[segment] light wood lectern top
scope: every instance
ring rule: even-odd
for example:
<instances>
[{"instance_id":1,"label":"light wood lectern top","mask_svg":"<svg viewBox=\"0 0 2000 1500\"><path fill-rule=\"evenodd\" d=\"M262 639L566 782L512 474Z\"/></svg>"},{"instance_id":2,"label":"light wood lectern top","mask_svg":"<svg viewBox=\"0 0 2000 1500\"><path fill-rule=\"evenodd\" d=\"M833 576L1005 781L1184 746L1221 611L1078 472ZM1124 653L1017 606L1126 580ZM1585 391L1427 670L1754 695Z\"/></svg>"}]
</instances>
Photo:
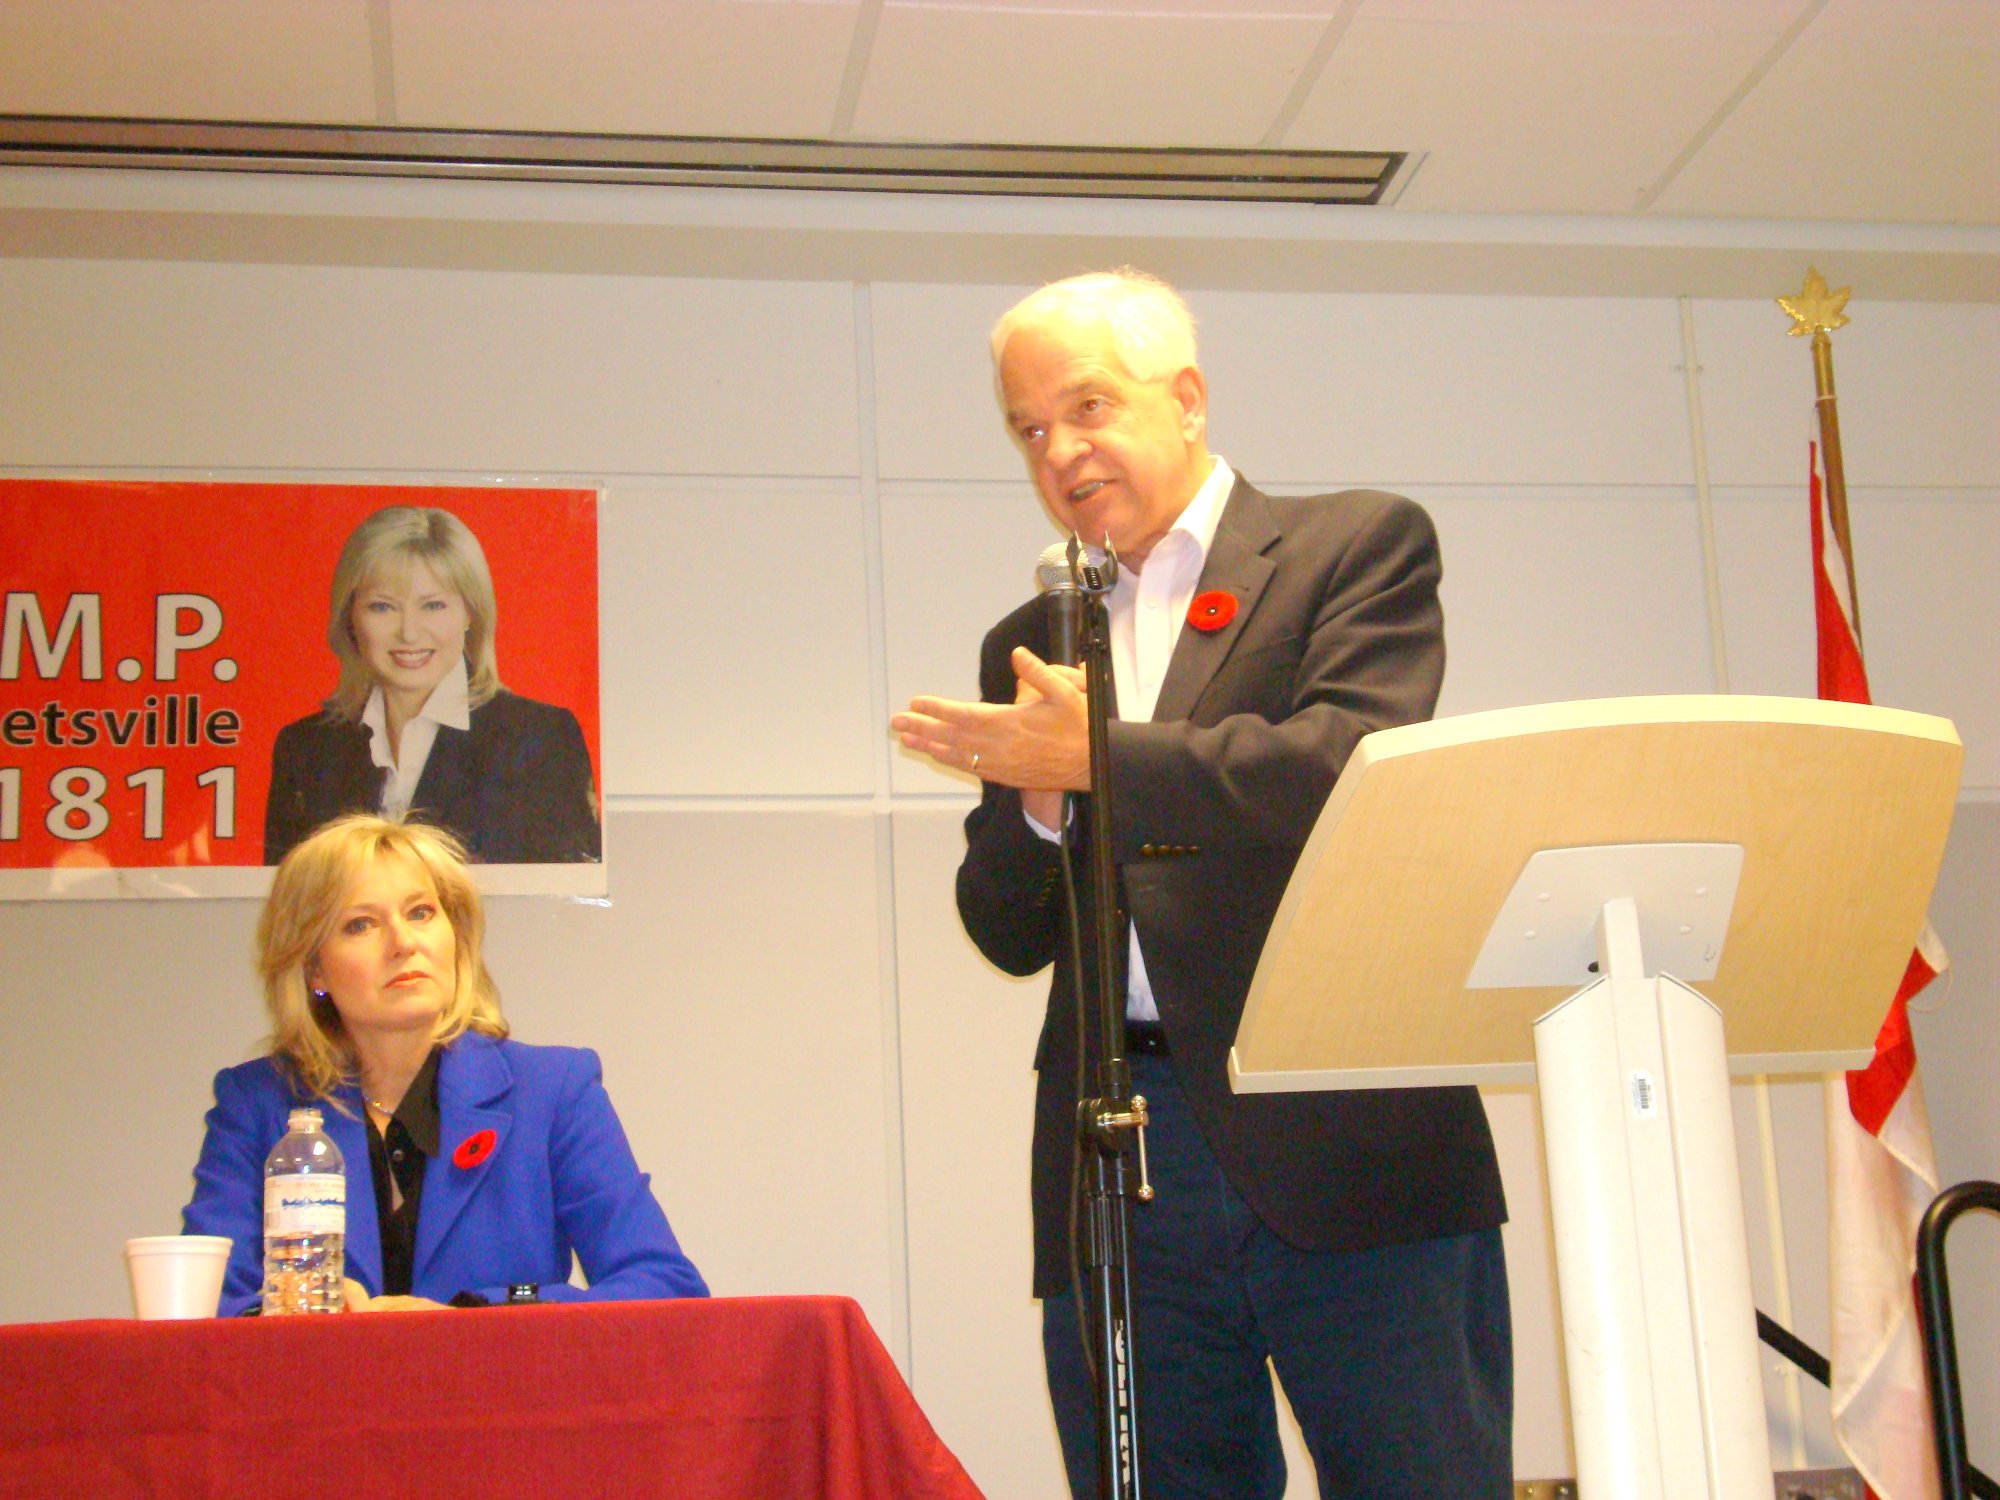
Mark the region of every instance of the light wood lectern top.
<instances>
[{"instance_id":1,"label":"light wood lectern top","mask_svg":"<svg viewBox=\"0 0 2000 1500\"><path fill-rule=\"evenodd\" d=\"M1739 844L1744 851L1733 911L1707 979L1683 965L1668 968L1723 1010L1734 1072L1836 1069L1864 1064L1923 922L1954 808L1962 748L1949 721L1917 713L1815 700L1744 696L1672 696L1573 702L1479 713L1380 731L1361 739L1308 840L1266 943L1232 1053L1232 1083L1240 1092L1532 1080L1534 1020L1593 977L1595 905L1577 922L1496 933L1493 926L1529 859L1543 849L1582 845ZM1490 935L1519 943L1533 929L1549 979L1537 987L1475 988L1468 983ZM1646 933L1650 953L1671 933Z\"/></svg>"}]
</instances>

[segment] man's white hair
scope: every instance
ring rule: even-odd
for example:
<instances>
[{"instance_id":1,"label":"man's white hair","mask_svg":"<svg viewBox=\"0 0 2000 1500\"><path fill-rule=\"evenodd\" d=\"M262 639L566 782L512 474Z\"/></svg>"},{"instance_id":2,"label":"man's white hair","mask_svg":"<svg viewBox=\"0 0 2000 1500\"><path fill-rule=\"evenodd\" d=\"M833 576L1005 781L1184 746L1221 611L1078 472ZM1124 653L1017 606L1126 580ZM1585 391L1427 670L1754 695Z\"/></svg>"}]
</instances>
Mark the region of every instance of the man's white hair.
<instances>
[{"instance_id":1,"label":"man's white hair","mask_svg":"<svg viewBox=\"0 0 2000 1500\"><path fill-rule=\"evenodd\" d=\"M1100 323L1109 331L1113 351L1130 377L1142 381L1165 380L1198 363L1194 321L1180 295L1163 280L1128 266L1105 272L1082 274L1047 284L1020 301L1001 318L991 333L991 351L997 374L1008 341L1020 330L1050 326Z\"/></svg>"}]
</instances>

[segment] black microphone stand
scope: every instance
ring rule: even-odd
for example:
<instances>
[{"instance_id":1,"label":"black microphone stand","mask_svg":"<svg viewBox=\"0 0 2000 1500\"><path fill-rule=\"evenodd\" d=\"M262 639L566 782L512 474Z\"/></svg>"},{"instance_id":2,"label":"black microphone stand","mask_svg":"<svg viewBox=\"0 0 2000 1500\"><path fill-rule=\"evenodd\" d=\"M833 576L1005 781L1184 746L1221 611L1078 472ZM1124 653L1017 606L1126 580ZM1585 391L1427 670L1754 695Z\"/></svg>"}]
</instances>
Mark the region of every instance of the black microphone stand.
<instances>
[{"instance_id":1,"label":"black microphone stand","mask_svg":"<svg viewBox=\"0 0 2000 1500\"><path fill-rule=\"evenodd\" d=\"M1153 1197L1146 1175L1143 1131L1147 1118L1145 1098L1134 1095L1126 1047L1121 930L1116 874L1112 854L1112 797L1109 774L1107 707L1112 697L1109 619L1104 599L1116 577L1117 563L1108 546L1102 567L1087 560L1073 535L1067 552L1082 614L1079 647L1086 680L1091 791L1087 803L1096 935L1094 994L1099 1044L1094 1097L1079 1099L1077 1117L1080 1149L1088 1164L1082 1189L1084 1279L1092 1304L1100 1500L1142 1500L1131 1296L1130 1200ZM1137 1184L1132 1183L1127 1156L1136 1142L1138 1153Z\"/></svg>"}]
</instances>

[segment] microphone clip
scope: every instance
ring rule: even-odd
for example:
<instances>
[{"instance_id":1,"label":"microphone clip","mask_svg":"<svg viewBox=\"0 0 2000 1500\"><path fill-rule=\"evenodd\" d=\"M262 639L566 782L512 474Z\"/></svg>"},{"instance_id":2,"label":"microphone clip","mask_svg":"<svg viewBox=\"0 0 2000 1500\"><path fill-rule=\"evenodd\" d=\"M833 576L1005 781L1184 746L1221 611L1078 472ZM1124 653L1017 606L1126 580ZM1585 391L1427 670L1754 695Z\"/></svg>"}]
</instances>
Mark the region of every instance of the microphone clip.
<instances>
[{"instance_id":1,"label":"microphone clip","mask_svg":"<svg viewBox=\"0 0 2000 1500\"><path fill-rule=\"evenodd\" d=\"M1101 551L1083 544L1076 533L1072 532L1067 543L1066 556L1072 578L1080 590L1089 594L1105 594L1113 588L1119 575L1119 565L1115 549L1107 532Z\"/></svg>"}]
</instances>

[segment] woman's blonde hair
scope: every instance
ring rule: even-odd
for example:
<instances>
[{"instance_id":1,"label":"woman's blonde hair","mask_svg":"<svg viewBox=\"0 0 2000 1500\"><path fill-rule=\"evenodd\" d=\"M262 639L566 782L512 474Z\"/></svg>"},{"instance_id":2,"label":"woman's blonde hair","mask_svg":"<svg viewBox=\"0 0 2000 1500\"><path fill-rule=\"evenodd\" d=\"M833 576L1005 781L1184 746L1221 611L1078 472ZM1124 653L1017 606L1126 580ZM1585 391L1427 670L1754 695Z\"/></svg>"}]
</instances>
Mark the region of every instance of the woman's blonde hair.
<instances>
[{"instance_id":1,"label":"woman's blonde hair","mask_svg":"<svg viewBox=\"0 0 2000 1500\"><path fill-rule=\"evenodd\" d=\"M272 1024L271 1053L289 1065L304 1093L330 1099L334 1089L356 1077L356 1058L333 1000L312 988L308 974L364 868L390 855L416 863L427 874L456 941L453 990L439 1019L434 1040L443 1044L468 1031L503 1039L508 1033L497 990L483 962L483 902L468 868L464 847L447 832L423 824L394 822L369 814L354 814L330 821L292 849L278 866L257 929L258 967Z\"/></svg>"},{"instance_id":2,"label":"woman's blonde hair","mask_svg":"<svg viewBox=\"0 0 2000 1500\"><path fill-rule=\"evenodd\" d=\"M470 617L465 646L470 706L475 708L491 700L502 687L497 668L497 603L489 567L477 538L458 516L435 507L391 506L369 515L348 537L337 560L331 585L328 642L340 663L340 681L324 705L329 715L357 723L376 680L353 637L352 614L356 594L369 585L392 577L420 561L464 601Z\"/></svg>"}]
</instances>

